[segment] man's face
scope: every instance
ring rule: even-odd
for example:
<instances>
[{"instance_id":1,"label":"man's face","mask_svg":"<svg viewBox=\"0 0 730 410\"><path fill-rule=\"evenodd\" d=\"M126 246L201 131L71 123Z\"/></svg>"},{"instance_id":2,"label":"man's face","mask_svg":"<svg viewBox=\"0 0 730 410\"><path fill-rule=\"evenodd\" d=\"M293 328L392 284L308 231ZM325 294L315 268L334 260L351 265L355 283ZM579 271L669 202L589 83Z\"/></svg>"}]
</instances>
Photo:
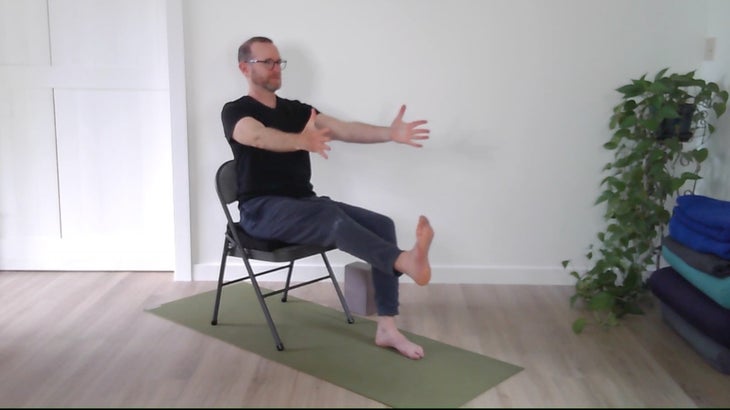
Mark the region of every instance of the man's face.
<instances>
[{"instance_id":1,"label":"man's face","mask_svg":"<svg viewBox=\"0 0 730 410\"><path fill-rule=\"evenodd\" d=\"M267 64L263 63L251 63L247 63L248 69L248 76L252 85L263 88L271 92L277 91L281 86L281 66L275 63L272 68L268 68ZM251 47L252 56L251 60L263 61L268 60L279 61L281 58L276 46L269 43L254 43Z\"/></svg>"}]
</instances>

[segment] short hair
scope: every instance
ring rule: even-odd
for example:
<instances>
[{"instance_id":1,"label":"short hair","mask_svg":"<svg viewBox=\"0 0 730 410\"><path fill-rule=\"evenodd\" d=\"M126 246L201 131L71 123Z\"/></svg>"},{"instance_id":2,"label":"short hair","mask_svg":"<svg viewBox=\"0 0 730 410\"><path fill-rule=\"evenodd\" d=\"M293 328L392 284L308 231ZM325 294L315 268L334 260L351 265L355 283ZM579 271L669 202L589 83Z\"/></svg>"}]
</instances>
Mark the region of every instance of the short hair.
<instances>
[{"instance_id":1,"label":"short hair","mask_svg":"<svg viewBox=\"0 0 730 410\"><path fill-rule=\"evenodd\" d=\"M269 38L262 36L254 36L244 42L240 46L238 50L238 62L247 62L251 57L251 46L255 43L268 43L273 44L273 41Z\"/></svg>"}]
</instances>

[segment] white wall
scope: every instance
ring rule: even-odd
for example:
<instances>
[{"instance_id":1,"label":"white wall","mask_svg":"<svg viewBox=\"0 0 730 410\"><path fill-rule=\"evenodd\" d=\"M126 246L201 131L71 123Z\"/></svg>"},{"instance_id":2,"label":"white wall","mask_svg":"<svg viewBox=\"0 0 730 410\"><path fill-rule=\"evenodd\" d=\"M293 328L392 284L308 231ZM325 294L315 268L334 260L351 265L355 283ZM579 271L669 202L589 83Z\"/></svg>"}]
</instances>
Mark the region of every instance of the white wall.
<instances>
[{"instance_id":1,"label":"white wall","mask_svg":"<svg viewBox=\"0 0 730 410\"><path fill-rule=\"evenodd\" d=\"M716 131L708 140L707 146L711 153L703 166L702 173L703 179L697 184L697 193L725 200L730 200L730 111L726 113L716 124ZM716 45L714 58L710 61L703 61L698 72L701 77L718 83L723 90L730 90L730 25L728 25L728 16L730 16L730 1L722 0L711 0L709 4L707 36L716 38Z\"/></svg>"},{"instance_id":2,"label":"white wall","mask_svg":"<svg viewBox=\"0 0 730 410\"><path fill-rule=\"evenodd\" d=\"M334 143L329 161L313 155L314 182L317 193L386 213L395 219L402 248L411 247L418 214L428 215L436 231L431 258L434 282L572 284L572 278L559 266L562 259L572 259L578 263L601 226L601 209L592 205L599 191L600 171L609 158L601 146L609 138L608 120L620 95L613 89L645 73L653 74L667 66L674 72L685 72L703 66L704 40L710 30L718 39L718 58L714 72L728 72L727 43L730 38L726 22L712 12L727 9L728 1L598 0L455 1L379 0L363 2L331 0L292 1L189 0L183 3L190 156L192 253L194 280L214 279L222 246L223 221L212 183L215 169L232 156L223 136L219 113L223 104L246 93L246 84L235 63L238 44L253 35L271 36L288 62L280 95L309 102L324 112L343 118L388 125L402 102L408 105L406 119L428 118L432 137L422 150L391 144L369 146ZM728 175L728 158L721 156L712 161L715 175ZM342 253L333 256L333 264L340 268L356 258Z\"/></svg>"}]
</instances>

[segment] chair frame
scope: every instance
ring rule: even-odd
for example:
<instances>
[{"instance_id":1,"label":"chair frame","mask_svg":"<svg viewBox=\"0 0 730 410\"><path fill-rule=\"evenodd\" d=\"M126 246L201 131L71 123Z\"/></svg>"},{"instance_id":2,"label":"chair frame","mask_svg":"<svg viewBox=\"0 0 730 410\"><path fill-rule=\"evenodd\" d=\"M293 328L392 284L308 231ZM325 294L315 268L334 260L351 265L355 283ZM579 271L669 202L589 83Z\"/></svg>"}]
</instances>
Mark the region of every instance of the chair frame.
<instances>
[{"instance_id":1,"label":"chair frame","mask_svg":"<svg viewBox=\"0 0 730 410\"><path fill-rule=\"evenodd\" d=\"M223 287L249 279L263 312L278 351L285 349L265 299L278 294L283 294L281 301L286 303L289 291L330 278L346 316L347 323L352 324L354 320L327 256L327 252L336 249L335 247L289 244L277 241L267 241L249 236L232 216L228 205L238 201L235 160L228 160L218 168L215 178L216 191L227 220L223 251L220 266L215 303L211 325L217 325ZM320 254L327 270L327 275L292 285L291 281L295 260ZM260 276L278 271L288 269L284 288L263 292L256 279ZM240 257L245 264L246 276L225 281L224 279L228 257ZM279 263L283 265L259 272L254 271L251 260Z\"/></svg>"}]
</instances>

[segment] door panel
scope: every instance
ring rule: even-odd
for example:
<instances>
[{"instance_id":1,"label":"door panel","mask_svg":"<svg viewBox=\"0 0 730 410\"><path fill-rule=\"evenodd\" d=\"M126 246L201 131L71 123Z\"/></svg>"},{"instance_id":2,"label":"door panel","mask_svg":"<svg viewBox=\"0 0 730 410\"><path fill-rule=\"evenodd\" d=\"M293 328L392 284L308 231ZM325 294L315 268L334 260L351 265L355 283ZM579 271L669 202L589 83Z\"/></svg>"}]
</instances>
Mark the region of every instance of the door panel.
<instances>
[{"instance_id":1,"label":"door panel","mask_svg":"<svg viewBox=\"0 0 730 410\"><path fill-rule=\"evenodd\" d=\"M3 237L13 241L23 237L44 237L59 238L60 232L58 201L56 150L54 127L52 91L44 88L26 89L0 88L0 231Z\"/></svg>"},{"instance_id":2,"label":"door panel","mask_svg":"<svg viewBox=\"0 0 730 410\"><path fill-rule=\"evenodd\" d=\"M0 269L25 270L172 270L174 262L171 141L166 31L166 0L0 0L0 117Z\"/></svg>"}]
</instances>

